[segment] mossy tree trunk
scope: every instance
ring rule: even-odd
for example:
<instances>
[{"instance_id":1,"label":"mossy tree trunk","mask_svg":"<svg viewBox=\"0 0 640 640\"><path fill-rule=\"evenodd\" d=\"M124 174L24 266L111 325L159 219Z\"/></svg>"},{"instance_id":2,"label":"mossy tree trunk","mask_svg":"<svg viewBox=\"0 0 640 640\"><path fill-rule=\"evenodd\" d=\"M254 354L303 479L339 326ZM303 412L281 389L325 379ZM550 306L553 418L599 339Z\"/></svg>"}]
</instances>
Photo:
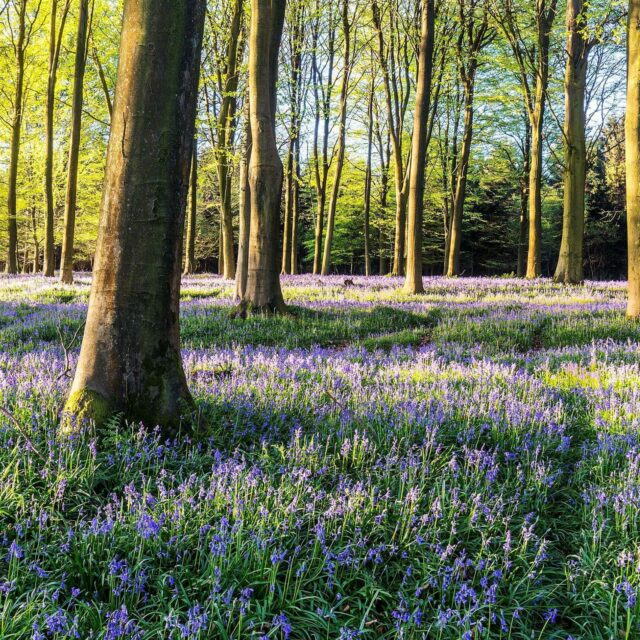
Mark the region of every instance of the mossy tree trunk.
<instances>
[{"instance_id":1,"label":"mossy tree trunk","mask_svg":"<svg viewBox=\"0 0 640 640\"><path fill-rule=\"evenodd\" d=\"M54 121L56 98L57 75L63 35L70 6L70 0L66 0L61 13L59 26L57 21L58 15L58 0L52 0L50 23L49 48L49 56L45 126L45 202L46 208L44 254L44 276L53 278L55 270L55 241L54 237L55 211L53 180L54 132Z\"/></svg>"},{"instance_id":2,"label":"mossy tree trunk","mask_svg":"<svg viewBox=\"0 0 640 640\"><path fill-rule=\"evenodd\" d=\"M585 98L588 57L591 45L586 36L585 29L586 12L583 0L567 0L567 60L565 78L565 110L564 133L565 160L564 175L564 201L562 237L559 258L554 277L555 281L570 284L577 284L583 281L583 260L586 170L586 132Z\"/></svg>"},{"instance_id":3,"label":"mossy tree trunk","mask_svg":"<svg viewBox=\"0 0 640 640\"><path fill-rule=\"evenodd\" d=\"M428 138L428 126L433 68L435 14L434 0L421 0L421 39L419 53L418 72L412 143L413 144L408 203L408 224L407 273L404 287L405 293L416 294L424 293L422 266L423 218L426 161Z\"/></svg>"},{"instance_id":4,"label":"mossy tree trunk","mask_svg":"<svg viewBox=\"0 0 640 640\"><path fill-rule=\"evenodd\" d=\"M626 140L627 207L628 225L629 295L627 313L630 318L640 318L640 0L630 0L628 18L628 78L627 85Z\"/></svg>"},{"instance_id":5,"label":"mossy tree trunk","mask_svg":"<svg viewBox=\"0 0 640 640\"><path fill-rule=\"evenodd\" d=\"M113 121L108 151L93 280L87 322L77 369L66 407L63 432L72 431L86 418L94 420L99 427L113 411L123 411L129 418L140 419L148 426L160 425L167 430L178 425L185 405L192 403L181 361L179 330L179 302L183 236L195 126L196 105L206 0L125 0Z\"/></svg>"},{"instance_id":6,"label":"mossy tree trunk","mask_svg":"<svg viewBox=\"0 0 640 640\"><path fill-rule=\"evenodd\" d=\"M282 34L286 4L286 0L252 0L249 65L250 116L252 139L252 150L249 171L251 213L248 272L246 289L241 304L241 313L276 313L284 310L285 306L279 279L279 244L280 216L283 180L283 166L278 153L275 134L276 104L276 89L278 70L278 56Z\"/></svg>"},{"instance_id":7,"label":"mossy tree trunk","mask_svg":"<svg viewBox=\"0 0 640 640\"><path fill-rule=\"evenodd\" d=\"M62 250L60 279L64 283L73 283L74 242L75 230L79 155L82 120L84 82L87 54L89 11L89 0L80 0L78 29L76 44L71 130L66 197L65 202L64 227Z\"/></svg>"}]
</instances>

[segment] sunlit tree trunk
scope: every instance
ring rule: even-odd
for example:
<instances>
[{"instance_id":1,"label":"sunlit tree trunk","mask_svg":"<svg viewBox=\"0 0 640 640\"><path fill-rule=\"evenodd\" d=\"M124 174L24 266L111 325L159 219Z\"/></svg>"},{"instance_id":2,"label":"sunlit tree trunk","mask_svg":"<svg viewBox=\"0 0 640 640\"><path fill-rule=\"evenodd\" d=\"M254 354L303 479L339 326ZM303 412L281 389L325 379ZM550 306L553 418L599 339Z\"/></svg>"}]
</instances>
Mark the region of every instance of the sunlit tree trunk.
<instances>
[{"instance_id":1,"label":"sunlit tree trunk","mask_svg":"<svg viewBox=\"0 0 640 640\"><path fill-rule=\"evenodd\" d=\"M373 134L374 124L373 120L374 112L373 107L374 101L375 81L375 77L372 72L371 84L369 88L369 92L367 112L367 126L368 130L367 141L367 153L365 177L364 210L364 247L365 275L370 277L371 273L370 229L370 225L372 186L372 163L373 141Z\"/></svg>"},{"instance_id":2,"label":"sunlit tree trunk","mask_svg":"<svg viewBox=\"0 0 640 640\"><path fill-rule=\"evenodd\" d=\"M8 176L8 194L7 198L8 220L8 251L6 263L6 272L10 274L16 274L18 270L17 255L17 183L23 116L23 103L25 60L25 52L27 37L26 13L28 0L19 0L17 7L18 19L18 33L15 47L16 57L16 80L11 128L10 158Z\"/></svg>"},{"instance_id":3,"label":"sunlit tree trunk","mask_svg":"<svg viewBox=\"0 0 640 640\"><path fill-rule=\"evenodd\" d=\"M565 156L564 181L564 205L562 238L559 258L554 278L558 282L576 284L583 282L583 255L585 210L586 160L586 134L585 99L587 70L590 45L585 35L585 13L583 0L567 0L567 61L565 77L565 111L564 134Z\"/></svg>"},{"instance_id":4,"label":"sunlit tree trunk","mask_svg":"<svg viewBox=\"0 0 640 640\"><path fill-rule=\"evenodd\" d=\"M275 135L276 91L278 68L278 54L281 40L286 4L286 0L252 0L249 66L250 116L252 135L252 150L249 171L249 180L251 196L251 215L248 274L246 290L241 305L241 312L276 313L284 310L284 302L279 277L279 238L280 216L283 176L283 167L278 152Z\"/></svg>"},{"instance_id":5,"label":"sunlit tree trunk","mask_svg":"<svg viewBox=\"0 0 640 640\"><path fill-rule=\"evenodd\" d=\"M342 7L342 18L344 42L344 50L343 69L341 87L339 119L338 145L333 185L327 218L327 226L324 247L321 274L328 275L331 267L331 256L335 223L335 219L340 192L342 175L344 166L346 146L346 128L349 81L351 70L351 39L349 17L349 7L348 0L343 0Z\"/></svg>"},{"instance_id":6,"label":"sunlit tree trunk","mask_svg":"<svg viewBox=\"0 0 640 640\"><path fill-rule=\"evenodd\" d=\"M114 114L108 151L91 297L81 353L63 421L63 432L74 431L85 418L101 425L114 411L122 411L130 418L142 420L148 426L160 425L167 430L178 425L185 408L191 401L181 360L179 332L179 302L184 224L194 137L200 59L206 0L126 0L121 40Z\"/></svg>"},{"instance_id":7,"label":"sunlit tree trunk","mask_svg":"<svg viewBox=\"0 0 640 640\"><path fill-rule=\"evenodd\" d=\"M240 164L239 181L239 236L236 276L235 299L242 302L246 291L248 272L251 214L251 200L248 168L250 160L252 148L250 116L249 97L248 92L245 98L245 130L244 147Z\"/></svg>"},{"instance_id":8,"label":"sunlit tree trunk","mask_svg":"<svg viewBox=\"0 0 640 640\"><path fill-rule=\"evenodd\" d=\"M73 283L73 276L74 244L77 196L78 166L83 106L84 75L85 73L87 54L87 37L89 5L89 0L80 0L80 11L76 46L71 130L66 197L65 204L64 228L61 263L61 281L65 283Z\"/></svg>"},{"instance_id":9,"label":"sunlit tree trunk","mask_svg":"<svg viewBox=\"0 0 640 640\"><path fill-rule=\"evenodd\" d=\"M54 116L55 112L57 75L59 64L60 51L67 17L70 5L70 0L66 1L62 9L59 28L57 23L58 11L58 0L52 0L50 23L49 57L45 127L45 138L46 142L45 157L45 203L46 207L45 228L44 259L44 276L53 277L55 269L55 250L54 227L55 208L53 182L54 130Z\"/></svg>"},{"instance_id":10,"label":"sunlit tree trunk","mask_svg":"<svg viewBox=\"0 0 640 640\"><path fill-rule=\"evenodd\" d=\"M419 294L424 292L422 266L422 233L428 128L433 66L435 13L434 8L434 0L422 0L421 13L421 36L416 93L416 106L414 115L413 144L408 203L408 226L407 273L404 288L406 293Z\"/></svg>"},{"instance_id":11,"label":"sunlit tree trunk","mask_svg":"<svg viewBox=\"0 0 640 640\"><path fill-rule=\"evenodd\" d=\"M523 169L520 184L520 208L519 231L519 237L517 261L517 277L522 278L526 275L527 259L528 217L530 168L531 148L531 128L528 116L525 112L524 119L524 124L525 128L523 150Z\"/></svg>"},{"instance_id":12,"label":"sunlit tree trunk","mask_svg":"<svg viewBox=\"0 0 640 640\"><path fill-rule=\"evenodd\" d=\"M234 235L233 231L231 158L237 106L237 94L239 79L238 69L240 40L244 7L244 0L235 0L234 10L230 27L230 33L226 65L226 75L222 93L222 99L219 119L218 162L217 160L218 180L221 203L221 242L220 259L222 267L220 272L227 279L234 279L236 266L234 252Z\"/></svg>"},{"instance_id":13,"label":"sunlit tree trunk","mask_svg":"<svg viewBox=\"0 0 640 640\"><path fill-rule=\"evenodd\" d=\"M626 139L627 208L628 224L629 295L627 313L630 318L640 318L640 0L630 0L628 20L628 69L626 125L625 123Z\"/></svg>"},{"instance_id":14,"label":"sunlit tree trunk","mask_svg":"<svg viewBox=\"0 0 640 640\"><path fill-rule=\"evenodd\" d=\"M197 199L198 177L198 162L197 139L194 139L190 178L190 201L187 219L184 275L195 273L197 267L195 253L196 238L197 218Z\"/></svg>"}]
</instances>

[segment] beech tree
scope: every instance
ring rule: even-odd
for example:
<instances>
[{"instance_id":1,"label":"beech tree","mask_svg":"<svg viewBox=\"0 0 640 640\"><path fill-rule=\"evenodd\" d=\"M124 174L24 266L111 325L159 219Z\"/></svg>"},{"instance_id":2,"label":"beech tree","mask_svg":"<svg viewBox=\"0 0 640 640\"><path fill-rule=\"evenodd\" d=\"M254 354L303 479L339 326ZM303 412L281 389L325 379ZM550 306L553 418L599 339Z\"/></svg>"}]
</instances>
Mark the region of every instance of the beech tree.
<instances>
[{"instance_id":1,"label":"beech tree","mask_svg":"<svg viewBox=\"0 0 640 640\"><path fill-rule=\"evenodd\" d=\"M627 191L627 209L629 280L629 296L627 313L630 318L640 318L640 0L629 0L628 21L628 41L627 106L625 123Z\"/></svg>"},{"instance_id":2,"label":"beech tree","mask_svg":"<svg viewBox=\"0 0 640 640\"><path fill-rule=\"evenodd\" d=\"M414 116L413 145L408 204L408 227L407 274L404 287L406 293L415 294L424 293L422 266L422 232L426 159L428 134L427 130L430 104L433 69L434 36L435 18L434 0L421 0L421 38L418 65L418 76L416 92L416 106Z\"/></svg>"},{"instance_id":3,"label":"beech tree","mask_svg":"<svg viewBox=\"0 0 640 640\"><path fill-rule=\"evenodd\" d=\"M73 282L74 239L75 229L77 197L78 166L83 105L84 85L83 87L88 50L89 0L80 0L77 38L76 43L74 82L72 112L71 137L69 151L67 186L65 203L64 228L61 263L61 282L69 284Z\"/></svg>"},{"instance_id":4,"label":"beech tree","mask_svg":"<svg viewBox=\"0 0 640 640\"><path fill-rule=\"evenodd\" d=\"M150 425L177 426L186 405L192 403L181 361L179 337L179 301L183 232L194 136L201 47L205 13L205 0L127 0L125 4L113 121L108 156L92 288L84 337L75 377L65 409L64 432L70 432L88 418L100 425L116 410Z\"/></svg>"},{"instance_id":5,"label":"beech tree","mask_svg":"<svg viewBox=\"0 0 640 640\"><path fill-rule=\"evenodd\" d=\"M55 269L54 225L55 208L53 182L54 127L55 102L57 98L56 89L61 47L67 18L72 0L66 0L60 13L60 22L58 27L58 0L52 0L50 21L48 79L47 86L47 97L45 131L46 144L45 159L45 193L46 209L44 255L44 276L53 277Z\"/></svg>"},{"instance_id":6,"label":"beech tree","mask_svg":"<svg viewBox=\"0 0 640 640\"><path fill-rule=\"evenodd\" d=\"M240 309L241 315L249 312L274 313L283 311L285 307L279 277L279 241L280 213L283 179L283 167L278 151L275 134L276 118L278 59L287 0L252 0L252 5L249 53L249 96L252 149L249 170L251 214L247 282Z\"/></svg>"}]
</instances>

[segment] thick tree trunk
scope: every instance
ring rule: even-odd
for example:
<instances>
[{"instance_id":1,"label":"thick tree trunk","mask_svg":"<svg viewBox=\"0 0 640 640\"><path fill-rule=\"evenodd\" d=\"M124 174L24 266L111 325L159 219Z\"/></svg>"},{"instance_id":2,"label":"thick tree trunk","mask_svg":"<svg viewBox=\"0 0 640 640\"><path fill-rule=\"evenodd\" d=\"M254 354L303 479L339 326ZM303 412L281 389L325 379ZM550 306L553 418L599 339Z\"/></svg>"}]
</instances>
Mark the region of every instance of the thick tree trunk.
<instances>
[{"instance_id":1,"label":"thick tree trunk","mask_svg":"<svg viewBox=\"0 0 640 640\"><path fill-rule=\"evenodd\" d=\"M186 241L184 273L186 275L195 273L197 267L195 254L196 234L197 212L198 165L197 138L193 141L193 150L190 177L190 204L187 217Z\"/></svg>"},{"instance_id":2,"label":"thick tree trunk","mask_svg":"<svg viewBox=\"0 0 640 640\"><path fill-rule=\"evenodd\" d=\"M340 101L338 145L334 180L327 218L327 226L324 247L321 274L328 275L331 267L331 257L333 238L335 226L335 219L340 192L342 175L345 160L347 107L349 80L351 69L351 47L348 0L343 0L342 7L342 17L344 41L344 54Z\"/></svg>"},{"instance_id":3,"label":"thick tree trunk","mask_svg":"<svg viewBox=\"0 0 640 640\"><path fill-rule=\"evenodd\" d=\"M23 101L26 39L26 13L28 0L20 0L18 6L18 33L16 45L16 81L12 119L7 203L8 213L8 251L6 263L6 273L11 274L16 274L18 270L17 253L17 183L23 114Z\"/></svg>"},{"instance_id":4,"label":"thick tree trunk","mask_svg":"<svg viewBox=\"0 0 640 640\"><path fill-rule=\"evenodd\" d=\"M629 295L627 313L630 318L640 318L640 0L630 0L628 22L628 70L627 93L627 108L625 125L626 137L627 210L628 222Z\"/></svg>"},{"instance_id":5,"label":"thick tree trunk","mask_svg":"<svg viewBox=\"0 0 640 640\"><path fill-rule=\"evenodd\" d=\"M80 0L80 11L76 46L72 116L67 185L65 205L64 228L61 263L61 282L69 284L73 282L74 243L76 212L78 172L78 166L83 106L83 88L87 54L87 39L89 0Z\"/></svg>"},{"instance_id":6,"label":"thick tree trunk","mask_svg":"<svg viewBox=\"0 0 640 640\"><path fill-rule=\"evenodd\" d=\"M230 30L230 38L227 52L226 71L219 122L218 175L218 180L221 202L221 249L220 253L222 266L221 273L225 279L234 279L236 266L234 252L233 216L231 199L232 195L232 181L231 162L234 124L236 117L237 104L239 47L244 7L244 0L236 0Z\"/></svg>"},{"instance_id":7,"label":"thick tree trunk","mask_svg":"<svg viewBox=\"0 0 640 640\"><path fill-rule=\"evenodd\" d=\"M245 146L240 165L239 184L239 238L236 277L235 299L240 302L244 297L246 290L248 274L251 214L251 200L248 168L252 150L251 130L249 100L248 93L245 99Z\"/></svg>"},{"instance_id":8,"label":"thick tree trunk","mask_svg":"<svg viewBox=\"0 0 640 640\"><path fill-rule=\"evenodd\" d=\"M278 152L275 135L276 93L278 66L278 56L284 19L286 0L252 0L249 66L250 112L252 135L252 151L249 172L249 179L251 194L251 213L250 246L247 285L241 306L241 313L276 313L284 310L285 306L279 279L279 238L280 216L283 176L283 167Z\"/></svg>"},{"instance_id":9,"label":"thick tree trunk","mask_svg":"<svg viewBox=\"0 0 640 640\"><path fill-rule=\"evenodd\" d=\"M589 47L584 32L584 0L568 0L567 9L567 62L565 78L565 113L564 134L565 154L563 231L559 258L554 278L558 282L577 284L583 281L583 259L586 170L585 97Z\"/></svg>"},{"instance_id":10,"label":"thick tree trunk","mask_svg":"<svg viewBox=\"0 0 640 640\"><path fill-rule=\"evenodd\" d=\"M420 45L413 134L412 141L413 145L408 204L408 227L407 272L404 288L405 292L411 294L424 293L422 266L422 232L425 180L426 159L428 140L428 124L433 70L434 30L435 15L434 0L422 0L421 39Z\"/></svg>"},{"instance_id":11,"label":"thick tree trunk","mask_svg":"<svg viewBox=\"0 0 640 640\"><path fill-rule=\"evenodd\" d=\"M464 90L465 99L464 114L464 132L459 157L455 191L453 199L448 251L447 276L452 277L460 275L460 259L462 228L462 221L465 203L469 161L473 136L475 66L468 75L468 81Z\"/></svg>"},{"instance_id":12,"label":"thick tree trunk","mask_svg":"<svg viewBox=\"0 0 640 640\"><path fill-rule=\"evenodd\" d=\"M206 0L126 0L125 6L114 111L107 161L92 288L87 323L75 378L66 407L63 431L71 432L87 418L100 425L115 411L123 411L130 418L142 420L148 426L160 425L166 429L179 425L185 406L192 403L181 361L179 329L179 304L183 235L194 135L201 47Z\"/></svg>"},{"instance_id":13,"label":"thick tree trunk","mask_svg":"<svg viewBox=\"0 0 640 640\"><path fill-rule=\"evenodd\" d=\"M53 278L55 270L55 241L54 237L55 213L55 208L53 184L54 127L57 76L62 39L70 5L69 0L63 6L59 30L57 24L58 0L52 0L50 25L49 58L45 128L46 147L45 152L45 201L46 207L44 257L44 276Z\"/></svg>"}]
</instances>

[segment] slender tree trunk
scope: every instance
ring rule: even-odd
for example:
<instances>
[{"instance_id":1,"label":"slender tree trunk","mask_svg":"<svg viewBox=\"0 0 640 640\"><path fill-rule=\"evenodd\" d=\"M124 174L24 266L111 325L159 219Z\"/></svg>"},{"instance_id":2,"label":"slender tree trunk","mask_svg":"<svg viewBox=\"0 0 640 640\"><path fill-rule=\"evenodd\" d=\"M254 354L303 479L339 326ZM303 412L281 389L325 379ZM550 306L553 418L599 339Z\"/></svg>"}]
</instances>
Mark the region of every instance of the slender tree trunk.
<instances>
[{"instance_id":1,"label":"slender tree trunk","mask_svg":"<svg viewBox=\"0 0 640 640\"><path fill-rule=\"evenodd\" d=\"M330 112L333 89L333 72L335 53L335 37L336 29L333 22L333 17L331 13L329 17L328 54L328 76L326 86L323 90L324 95L320 96L320 88L323 78L318 66L317 53L319 34L319 21L314 23L312 50L312 63L315 106L314 149L315 178L317 201L316 221L314 235L314 255L313 272L316 276L321 273L324 229L324 224L329 168L328 148L330 131ZM321 12L321 0L316 0L316 15ZM320 129L322 125L321 155L319 148ZM333 11L329 5L329 12Z\"/></svg>"},{"instance_id":2,"label":"slender tree trunk","mask_svg":"<svg viewBox=\"0 0 640 640\"><path fill-rule=\"evenodd\" d=\"M74 243L76 212L78 172L78 166L83 106L83 89L87 55L87 39L89 0L80 0L80 11L76 47L71 132L68 169L67 189L66 194L61 265L61 282L69 284L73 282Z\"/></svg>"},{"instance_id":3,"label":"slender tree trunk","mask_svg":"<svg viewBox=\"0 0 640 640\"><path fill-rule=\"evenodd\" d=\"M628 222L629 297L627 313L630 318L640 318L640 0L629 0L628 31L628 70L627 93L627 108L625 125L626 137L627 210Z\"/></svg>"},{"instance_id":4,"label":"slender tree trunk","mask_svg":"<svg viewBox=\"0 0 640 640\"><path fill-rule=\"evenodd\" d=\"M121 39L116 97L107 161L92 288L83 344L62 427L65 433L76 430L87 418L100 426L114 411L123 411L128 417L167 429L177 426L185 408L192 403L181 361L179 330L179 305L184 225L194 136L201 48L206 4L204 0L126 0Z\"/></svg>"},{"instance_id":5,"label":"slender tree trunk","mask_svg":"<svg viewBox=\"0 0 640 640\"><path fill-rule=\"evenodd\" d=\"M293 204L292 221L291 244L291 274L298 274L298 254L299 232L300 206L300 183L301 179L300 170L300 139L297 135L295 143L294 165Z\"/></svg>"},{"instance_id":6,"label":"slender tree trunk","mask_svg":"<svg viewBox=\"0 0 640 640\"><path fill-rule=\"evenodd\" d=\"M416 106L414 116L413 143L408 205L408 231L407 274L404 287L405 292L411 294L424 293L422 266L422 232L425 180L426 159L428 139L428 126L433 68L434 36L435 17L434 0L422 0L421 12L422 16L421 36L416 93Z\"/></svg>"},{"instance_id":7,"label":"slender tree trunk","mask_svg":"<svg viewBox=\"0 0 640 640\"><path fill-rule=\"evenodd\" d=\"M28 0L19 0L18 9L18 35L16 45L16 81L12 121L7 203L8 207L8 251L5 271L9 274L16 274L18 270L17 255L17 183L23 114L23 101L26 41L26 13Z\"/></svg>"},{"instance_id":8,"label":"slender tree trunk","mask_svg":"<svg viewBox=\"0 0 640 640\"><path fill-rule=\"evenodd\" d=\"M55 208L53 184L54 127L57 76L62 39L70 5L68 0L63 6L59 29L57 25L58 0L52 0L50 24L49 58L45 130L46 147L45 152L45 200L46 206L45 229L44 264L44 276L53 278L55 270L55 241L54 237L55 213Z\"/></svg>"},{"instance_id":9,"label":"slender tree trunk","mask_svg":"<svg viewBox=\"0 0 640 640\"><path fill-rule=\"evenodd\" d=\"M198 165L198 151L197 138L194 138L190 178L190 203L187 218L186 245L184 275L195 273L197 267L195 255L196 234L197 212Z\"/></svg>"},{"instance_id":10,"label":"slender tree trunk","mask_svg":"<svg viewBox=\"0 0 640 640\"><path fill-rule=\"evenodd\" d=\"M523 150L523 169L520 190L520 211L519 238L517 264L517 277L522 278L526 275L527 257L528 217L529 189L531 149L531 129L528 117L525 113L525 138Z\"/></svg>"},{"instance_id":11,"label":"slender tree trunk","mask_svg":"<svg viewBox=\"0 0 640 640\"><path fill-rule=\"evenodd\" d=\"M351 69L351 47L348 0L343 0L342 7L342 18L344 37L344 56L340 103L338 147L334 180L327 218L327 227L324 248L321 275L328 275L331 267L331 257L336 211L340 193L342 174L344 166L346 138L347 105L350 73Z\"/></svg>"},{"instance_id":12,"label":"slender tree trunk","mask_svg":"<svg viewBox=\"0 0 640 640\"><path fill-rule=\"evenodd\" d=\"M567 62L565 78L565 113L564 134L565 154L563 231L559 258L554 278L558 282L577 284L583 282L583 254L585 211L586 159L586 135L585 98L589 45L585 37L583 20L586 19L583 0L568 0L567 9Z\"/></svg>"},{"instance_id":13,"label":"slender tree trunk","mask_svg":"<svg viewBox=\"0 0 640 640\"><path fill-rule=\"evenodd\" d=\"M292 237L293 215L293 193L294 171L294 163L295 143L291 136L288 146L286 170L285 187L284 228L283 231L282 256L281 274L285 275L291 273L291 257Z\"/></svg>"},{"instance_id":14,"label":"slender tree trunk","mask_svg":"<svg viewBox=\"0 0 640 640\"><path fill-rule=\"evenodd\" d=\"M370 227L371 200L372 190L372 162L373 140L373 129L374 125L373 118L373 107L375 86L373 73L369 93L367 113L367 125L368 129L367 148L367 156L365 178L364 211L364 246L365 274L368 278L371 274Z\"/></svg>"},{"instance_id":15,"label":"slender tree trunk","mask_svg":"<svg viewBox=\"0 0 640 640\"><path fill-rule=\"evenodd\" d=\"M244 7L244 0L236 0L230 30L230 39L227 53L226 72L219 122L218 175L219 188L221 201L221 248L220 255L222 266L221 273L225 279L235 279L235 266L232 204L231 200L232 192L232 183L231 162L234 122L236 117L237 104L239 47Z\"/></svg>"},{"instance_id":16,"label":"slender tree trunk","mask_svg":"<svg viewBox=\"0 0 640 640\"><path fill-rule=\"evenodd\" d=\"M247 285L240 312L276 313L284 310L285 306L279 279L279 234L283 173L283 167L278 152L275 135L276 91L278 68L278 55L282 34L286 0L252 0L249 67L250 115L252 134L252 151L249 172L251 199L250 247Z\"/></svg>"},{"instance_id":17,"label":"slender tree trunk","mask_svg":"<svg viewBox=\"0 0 640 640\"><path fill-rule=\"evenodd\" d=\"M536 0L537 4L538 62L536 70L535 91L535 98L533 107L528 103L532 133L531 159L529 193L529 242L527 264L527 278L532 279L541 276L542 272L542 179L543 157L543 131L546 95L548 86L550 33L555 16L556 0L552 0L548 11L544 10L544 0Z\"/></svg>"},{"instance_id":18,"label":"slender tree trunk","mask_svg":"<svg viewBox=\"0 0 640 640\"><path fill-rule=\"evenodd\" d=\"M97 49L94 45L92 52L92 55L98 74L108 110L110 121L113 116L113 106L109 88L105 72L100 60Z\"/></svg>"},{"instance_id":19,"label":"slender tree trunk","mask_svg":"<svg viewBox=\"0 0 640 640\"><path fill-rule=\"evenodd\" d=\"M245 295L248 275L251 211L251 200L248 168L252 150L249 98L248 92L245 101L245 146L240 166L239 185L239 238L236 277L235 299L241 302Z\"/></svg>"},{"instance_id":20,"label":"slender tree trunk","mask_svg":"<svg viewBox=\"0 0 640 640\"><path fill-rule=\"evenodd\" d=\"M469 74L469 79L464 90L465 99L464 114L464 132L458 161L456 184L452 207L451 226L450 225L447 273L448 278L460 275L460 259L462 228L462 221L466 196L466 190L470 155L473 136L474 108L474 93L475 67Z\"/></svg>"}]
</instances>

